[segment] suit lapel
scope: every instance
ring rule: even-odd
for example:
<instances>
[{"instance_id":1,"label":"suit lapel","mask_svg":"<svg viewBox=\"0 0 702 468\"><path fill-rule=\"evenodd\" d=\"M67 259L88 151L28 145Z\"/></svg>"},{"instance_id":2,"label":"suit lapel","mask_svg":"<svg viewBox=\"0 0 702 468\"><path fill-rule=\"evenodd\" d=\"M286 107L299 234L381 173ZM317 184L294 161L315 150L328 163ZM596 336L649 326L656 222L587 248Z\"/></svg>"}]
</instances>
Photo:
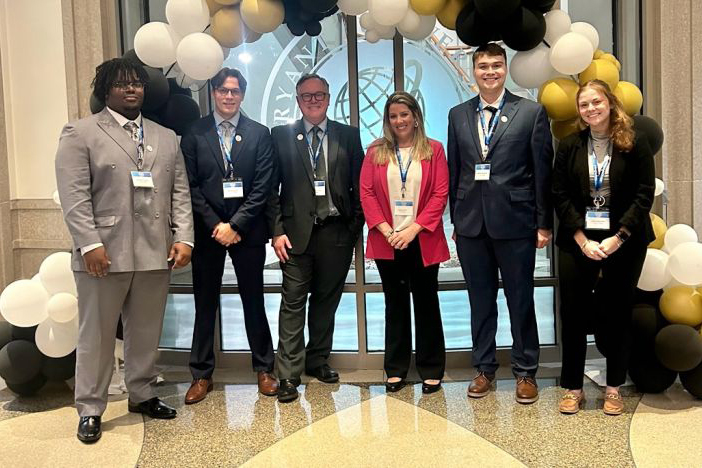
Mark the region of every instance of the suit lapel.
<instances>
[{"instance_id":1,"label":"suit lapel","mask_svg":"<svg viewBox=\"0 0 702 468\"><path fill-rule=\"evenodd\" d=\"M143 118L144 132L144 162L143 171L150 171L154 164L158 152L159 134L157 126L155 123L147 119Z\"/></svg>"},{"instance_id":2,"label":"suit lapel","mask_svg":"<svg viewBox=\"0 0 702 468\"><path fill-rule=\"evenodd\" d=\"M580 175L579 180L581 187L581 193L586 194L586 199L590 199L590 186L589 163L589 158L587 145L588 131L581 133L581 137L579 140L579 146L576 151L576 158L575 165L576 163L575 173Z\"/></svg>"},{"instance_id":3,"label":"suit lapel","mask_svg":"<svg viewBox=\"0 0 702 468\"><path fill-rule=\"evenodd\" d=\"M339 129L334 121L328 120L327 125L328 155L327 153L327 174L328 184L330 188L333 183L333 179L338 158L339 146Z\"/></svg>"},{"instance_id":4,"label":"suit lapel","mask_svg":"<svg viewBox=\"0 0 702 468\"><path fill-rule=\"evenodd\" d=\"M236 126L235 139L232 148L231 158L232 162L238 161L238 158L243 146L246 142L246 133L248 125L248 119L241 113L239 120L237 127Z\"/></svg>"},{"instance_id":5,"label":"suit lapel","mask_svg":"<svg viewBox=\"0 0 702 468\"><path fill-rule=\"evenodd\" d=\"M136 166L138 157L137 156L137 149L135 143L128 134L126 130L122 128L112 116L106 107L100 114L98 120L98 126L120 147Z\"/></svg>"},{"instance_id":6,"label":"suit lapel","mask_svg":"<svg viewBox=\"0 0 702 468\"><path fill-rule=\"evenodd\" d=\"M477 122L478 117L476 112L478 105L479 99L479 95L468 101L467 116L468 127L471 138L475 146L475 152L478 161L481 161L482 149L480 142L479 137Z\"/></svg>"},{"instance_id":7,"label":"suit lapel","mask_svg":"<svg viewBox=\"0 0 702 468\"><path fill-rule=\"evenodd\" d=\"M204 136L211 150L211 153L220 169L223 175L225 175L224 157L222 152L213 114L208 115L207 127Z\"/></svg>"},{"instance_id":8,"label":"suit lapel","mask_svg":"<svg viewBox=\"0 0 702 468\"><path fill-rule=\"evenodd\" d=\"M304 124L301 118L293 128L293 132L294 144L297 148L297 152L300 158L304 168L312 185L314 184L314 178L312 165L310 159Z\"/></svg>"},{"instance_id":9,"label":"suit lapel","mask_svg":"<svg viewBox=\"0 0 702 468\"><path fill-rule=\"evenodd\" d=\"M497 125L494 136L492 138L490 144L490 154L513 121L519 109L519 98L505 89L505 104L499 117L500 120ZM502 120L506 117L507 121L505 122Z\"/></svg>"}]
</instances>

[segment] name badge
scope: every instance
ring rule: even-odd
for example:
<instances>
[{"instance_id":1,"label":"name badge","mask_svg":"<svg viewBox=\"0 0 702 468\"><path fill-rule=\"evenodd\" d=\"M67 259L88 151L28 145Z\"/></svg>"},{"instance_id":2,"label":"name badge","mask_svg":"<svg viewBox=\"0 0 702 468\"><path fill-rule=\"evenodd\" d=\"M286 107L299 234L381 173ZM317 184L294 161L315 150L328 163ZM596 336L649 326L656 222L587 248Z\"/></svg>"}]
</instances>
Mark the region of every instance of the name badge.
<instances>
[{"instance_id":1,"label":"name badge","mask_svg":"<svg viewBox=\"0 0 702 468\"><path fill-rule=\"evenodd\" d=\"M315 180L314 183L315 195L318 196L326 196L326 185L325 180Z\"/></svg>"},{"instance_id":2,"label":"name badge","mask_svg":"<svg viewBox=\"0 0 702 468\"><path fill-rule=\"evenodd\" d=\"M475 169L475 181L486 181L490 179L490 164L476 164Z\"/></svg>"},{"instance_id":3,"label":"name badge","mask_svg":"<svg viewBox=\"0 0 702 468\"><path fill-rule=\"evenodd\" d=\"M225 180L223 182L223 193L225 199L239 198L243 198L244 194L243 187L243 182L241 178L235 178L237 179Z\"/></svg>"},{"instance_id":4,"label":"name badge","mask_svg":"<svg viewBox=\"0 0 702 468\"><path fill-rule=\"evenodd\" d=\"M131 171L131 176L134 187L139 188L154 188L153 178L151 172L147 172Z\"/></svg>"},{"instance_id":5,"label":"name badge","mask_svg":"<svg viewBox=\"0 0 702 468\"><path fill-rule=\"evenodd\" d=\"M586 214L586 219L585 228L588 230L610 230L610 214L608 210L599 210L591 208L588 208Z\"/></svg>"},{"instance_id":6,"label":"name badge","mask_svg":"<svg viewBox=\"0 0 702 468\"><path fill-rule=\"evenodd\" d=\"M401 200L394 200L394 215L399 216L410 216L414 214L413 207L414 204L413 201Z\"/></svg>"}]
</instances>

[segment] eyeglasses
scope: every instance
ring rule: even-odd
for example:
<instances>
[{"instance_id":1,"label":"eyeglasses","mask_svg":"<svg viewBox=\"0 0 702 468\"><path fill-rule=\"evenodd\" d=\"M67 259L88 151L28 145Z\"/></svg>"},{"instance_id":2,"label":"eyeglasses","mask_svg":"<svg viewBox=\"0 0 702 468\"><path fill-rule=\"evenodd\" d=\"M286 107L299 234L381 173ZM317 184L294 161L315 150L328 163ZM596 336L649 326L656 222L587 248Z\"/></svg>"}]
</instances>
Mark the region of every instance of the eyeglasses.
<instances>
[{"instance_id":1,"label":"eyeglasses","mask_svg":"<svg viewBox=\"0 0 702 468\"><path fill-rule=\"evenodd\" d=\"M215 87L215 92L219 95L224 97L230 94L234 97L239 97L243 94L242 92L239 88L235 88L217 87L216 89Z\"/></svg>"},{"instance_id":2,"label":"eyeglasses","mask_svg":"<svg viewBox=\"0 0 702 468\"><path fill-rule=\"evenodd\" d=\"M117 81L113 83L112 87L124 90L129 89L127 88L132 87L135 89L142 89L146 86L143 82L139 81Z\"/></svg>"},{"instance_id":3,"label":"eyeglasses","mask_svg":"<svg viewBox=\"0 0 702 468\"><path fill-rule=\"evenodd\" d=\"M310 102L314 96L315 101L321 101L325 99L329 94L325 92L317 92L315 93L304 93L299 95L300 98L305 102Z\"/></svg>"}]
</instances>

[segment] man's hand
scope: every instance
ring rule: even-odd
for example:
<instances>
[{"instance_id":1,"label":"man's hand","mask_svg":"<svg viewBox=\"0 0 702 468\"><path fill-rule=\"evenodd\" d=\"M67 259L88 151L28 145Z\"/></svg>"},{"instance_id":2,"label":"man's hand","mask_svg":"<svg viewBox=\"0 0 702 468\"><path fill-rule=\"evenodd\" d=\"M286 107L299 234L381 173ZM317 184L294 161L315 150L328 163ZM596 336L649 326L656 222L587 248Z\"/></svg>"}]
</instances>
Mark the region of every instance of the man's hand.
<instances>
[{"instance_id":1,"label":"man's hand","mask_svg":"<svg viewBox=\"0 0 702 468\"><path fill-rule=\"evenodd\" d=\"M600 244L600 249L608 256L612 254L620 248L622 244L618 237L612 236L603 240Z\"/></svg>"},{"instance_id":2,"label":"man's hand","mask_svg":"<svg viewBox=\"0 0 702 468\"><path fill-rule=\"evenodd\" d=\"M224 246L228 247L241 241L241 236L235 231L233 229L229 223L220 223L213 229L212 237L218 242Z\"/></svg>"},{"instance_id":3,"label":"man's hand","mask_svg":"<svg viewBox=\"0 0 702 468\"><path fill-rule=\"evenodd\" d=\"M179 242L175 242L171 247L168 260L173 262L172 268L175 269L181 268L187 265L190 261L192 249L189 245Z\"/></svg>"},{"instance_id":4,"label":"man's hand","mask_svg":"<svg viewBox=\"0 0 702 468\"><path fill-rule=\"evenodd\" d=\"M84 264L89 274L96 277L105 277L108 272L109 266L111 262L107 254L104 246L100 246L88 252L83 255Z\"/></svg>"},{"instance_id":5,"label":"man's hand","mask_svg":"<svg viewBox=\"0 0 702 468\"><path fill-rule=\"evenodd\" d=\"M536 248L540 249L548 245L551 239L552 235L552 231L549 229L538 229L537 232Z\"/></svg>"},{"instance_id":6,"label":"man's hand","mask_svg":"<svg viewBox=\"0 0 702 468\"><path fill-rule=\"evenodd\" d=\"M290 258L286 250L292 247L287 235L283 234L278 236L274 236L272 240L272 244L275 252L277 256L282 263L284 263Z\"/></svg>"}]
</instances>

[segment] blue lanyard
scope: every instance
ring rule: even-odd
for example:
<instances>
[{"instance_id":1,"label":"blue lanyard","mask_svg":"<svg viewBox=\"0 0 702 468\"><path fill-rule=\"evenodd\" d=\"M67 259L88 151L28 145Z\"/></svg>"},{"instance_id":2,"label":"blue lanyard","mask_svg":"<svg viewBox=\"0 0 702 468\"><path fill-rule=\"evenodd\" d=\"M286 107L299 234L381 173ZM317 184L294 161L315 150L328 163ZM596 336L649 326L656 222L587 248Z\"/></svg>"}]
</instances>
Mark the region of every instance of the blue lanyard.
<instances>
[{"instance_id":1,"label":"blue lanyard","mask_svg":"<svg viewBox=\"0 0 702 468\"><path fill-rule=\"evenodd\" d=\"M410 152L409 161L406 168L403 169L402 158L399 146L395 146L395 150L398 164L400 173L401 183L402 183L401 190L403 199L405 194L406 188L406 182L410 166L412 161L412 157Z\"/></svg>"},{"instance_id":2,"label":"blue lanyard","mask_svg":"<svg viewBox=\"0 0 702 468\"><path fill-rule=\"evenodd\" d=\"M593 169L593 173L594 179L593 183L596 194L599 192L603 184L604 178L606 171L611 159L610 156L612 145L610 141L609 145L608 150L603 161L602 166L599 170L598 167L598 163L596 154L594 150L594 145L592 144L592 140L590 140L591 153L591 157Z\"/></svg>"},{"instance_id":3,"label":"blue lanyard","mask_svg":"<svg viewBox=\"0 0 702 468\"><path fill-rule=\"evenodd\" d=\"M227 161L229 165L227 172L227 176L233 172L233 166L234 164L231 158L231 151L234 147L235 141L236 131L236 127L233 127L232 142L231 140L230 146L231 150L229 151L227 151L221 129L220 125L217 125L217 128L216 128L219 139L220 145Z\"/></svg>"},{"instance_id":4,"label":"blue lanyard","mask_svg":"<svg viewBox=\"0 0 702 468\"><path fill-rule=\"evenodd\" d=\"M498 121L498 119L505 104L505 96L503 96L499 106L492 119L492 123L488 129L486 126L484 115L484 110L482 100L479 100L479 104L478 109L482 128L483 132L483 136L485 148L489 148L489 145L494 134Z\"/></svg>"},{"instance_id":5,"label":"blue lanyard","mask_svg":"<svg viewBox=\"0 0 702 468\"><path fill-rule=\"evenodd\" d=\"M324 139L327 134L327 130L325 129L321 138L320 139L316 152L313 153L312 144L309 138L309 132L306 132L305 135L308 146L308 150L312 165L316 175L316 173L318 162Z\"/></svg>"}]
</instances>

